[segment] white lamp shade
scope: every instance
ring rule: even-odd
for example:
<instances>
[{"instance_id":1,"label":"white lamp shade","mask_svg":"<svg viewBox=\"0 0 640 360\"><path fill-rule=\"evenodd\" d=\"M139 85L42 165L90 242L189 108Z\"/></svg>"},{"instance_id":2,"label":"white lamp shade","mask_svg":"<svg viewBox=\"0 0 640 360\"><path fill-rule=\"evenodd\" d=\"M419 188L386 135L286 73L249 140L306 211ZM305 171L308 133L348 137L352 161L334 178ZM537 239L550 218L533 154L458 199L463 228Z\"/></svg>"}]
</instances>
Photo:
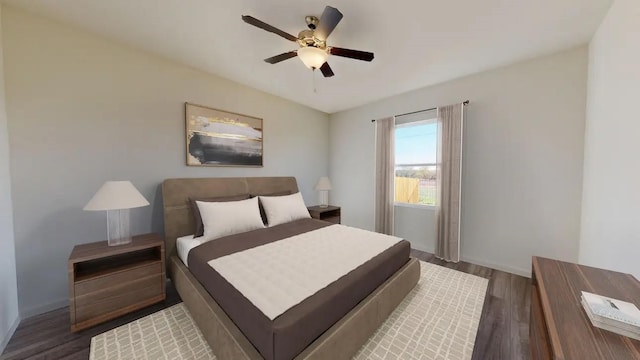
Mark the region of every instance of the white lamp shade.
<instances>
[{"instance_id":1,"label":"white lamp shade","mask_svg":"<svg viewBox=\"0 0 640 360\"><path fill-rule=\"evenodd\" d=\"M330 181L328 177L324 176L326 177L321 177L315 187L315 190L332 190L332 186Z\"/></svg>"},{"instance_id":2,"label":"white lamp shade","mask_svg":"<svg viewBox=\"0 0 640 360\"><path fill-rule=\"evenodd\" d=\"M99 211L125 209L135 208L149 205L149 203L133 185L130 181L106 181L84 208L83 210L90 211Z\"/></svg>"},{"instance_id":3,"label":"white lamp shade","mask_svg":"<svg viewBox=\"0 0 640 360\"><path fill-rule=\"evenodd\" d=\"M298 56L305 65L306 66L311 69L317 69L321 67L326 61L328 57L327 51L311 46L303 47L298 50L297 53Z\"/></svg>"}]
</instances>

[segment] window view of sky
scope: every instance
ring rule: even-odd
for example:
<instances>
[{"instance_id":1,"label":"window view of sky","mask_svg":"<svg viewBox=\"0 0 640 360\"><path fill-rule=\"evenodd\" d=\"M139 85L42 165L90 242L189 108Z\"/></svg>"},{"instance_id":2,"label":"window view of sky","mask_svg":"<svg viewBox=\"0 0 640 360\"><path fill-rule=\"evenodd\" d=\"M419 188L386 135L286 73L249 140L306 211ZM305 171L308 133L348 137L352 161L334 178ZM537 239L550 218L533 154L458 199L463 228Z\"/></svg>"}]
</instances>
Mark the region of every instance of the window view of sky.
<instances>
[{"instance_id":1,"label":"window view of sky","mask_svg":"<svg viewBox=\"0 0 640 360\"><path fill-rule=\"evenodd\" d=\"M437 123L432 123L400 127L395 128L395 164L423 164L436 162L437 138Z\"/></svg>"}]
</instances>

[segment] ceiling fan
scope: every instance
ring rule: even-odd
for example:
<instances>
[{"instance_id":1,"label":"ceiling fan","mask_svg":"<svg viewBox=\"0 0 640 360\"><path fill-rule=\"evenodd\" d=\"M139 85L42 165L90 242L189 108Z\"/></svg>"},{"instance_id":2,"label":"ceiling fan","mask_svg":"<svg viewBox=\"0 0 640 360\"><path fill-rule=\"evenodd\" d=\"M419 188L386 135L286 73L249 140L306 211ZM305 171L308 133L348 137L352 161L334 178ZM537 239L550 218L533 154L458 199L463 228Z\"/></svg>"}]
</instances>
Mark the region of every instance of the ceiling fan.
<instances>
[{"instance_id":1,"label":"ceiling fan","mask_svg":"<svg viewBox=\"0 0 640 360\"><path fill-rule=\"evenodd\" d=\"M273 64L298 56L305 65L312 70L319 69L325 77L329 77L334 76L332 69L326 61L329 55L333 55L371 62L374 57L374 53L329 46L327 46L326 40L341 20L344 15L337 9L330 6L326 6L319 20L316 16L306 16L305 20L309 29L300 31L297 37L283 31L259 20L251 16L243 15L242 20L249 24L278 35L290 41L298 43L300 49L280 54L263 60L268 63Z\"/></svg>"}]
</instances>

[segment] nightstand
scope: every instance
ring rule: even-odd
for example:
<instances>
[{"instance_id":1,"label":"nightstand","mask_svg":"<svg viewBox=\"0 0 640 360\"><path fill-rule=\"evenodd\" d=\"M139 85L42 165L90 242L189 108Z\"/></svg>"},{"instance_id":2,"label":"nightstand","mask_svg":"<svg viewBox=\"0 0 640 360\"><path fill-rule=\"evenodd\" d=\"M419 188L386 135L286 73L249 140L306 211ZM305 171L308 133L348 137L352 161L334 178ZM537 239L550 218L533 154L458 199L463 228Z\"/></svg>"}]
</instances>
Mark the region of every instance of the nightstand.
<instances>
[{"instance_id":1,"label":"nightstand","mask_svg":"<svg viewBox=\"0 0 640 360\"><path fill-rule=\"evenodd\" d=\"M156 234L146 234L133 237L132 242L126 245L108 246L106 241L84 244L75 246L69 258L68 265L70 300L70 310L71 332L79 331L164 300L165 296L165 276L164 239Z\"/></svg>"},{"instance_id":2,"label":"nightstand","mask_svg":"<svg viewBox=\"0 0 640 360\"><path fill-rule=\"evenodd\" d=\"M308 210L312 218L326 221L338 224L342 223L341 222L341 208L337 206L330 205L326 207L314 206L308 207Z\"/></svg>"}]
</instances>

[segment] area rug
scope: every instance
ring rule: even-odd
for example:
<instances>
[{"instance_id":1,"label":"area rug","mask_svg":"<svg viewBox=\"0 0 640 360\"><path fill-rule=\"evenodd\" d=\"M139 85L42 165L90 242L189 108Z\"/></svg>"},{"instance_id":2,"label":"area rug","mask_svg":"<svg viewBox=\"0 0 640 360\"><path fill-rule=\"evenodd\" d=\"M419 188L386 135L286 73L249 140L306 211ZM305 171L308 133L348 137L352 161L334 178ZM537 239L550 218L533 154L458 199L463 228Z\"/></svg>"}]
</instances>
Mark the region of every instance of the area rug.
<instances>
[{"instance_id":1,"label":"area rug","mask_svg":"<svg viewBox=\"0 0 640 360\"><path fill-rule=\"evenodd\" d=\"M398 307L353 358L358 360L369 359L438 359L467 360L471 358L488 282L486 279L421 261L421 277L419 282ZM93 337L91 341L90 360L164 359L197 360L217 359L213 353L182 302L171 307Z\"/></svg>"}]
</instances>

